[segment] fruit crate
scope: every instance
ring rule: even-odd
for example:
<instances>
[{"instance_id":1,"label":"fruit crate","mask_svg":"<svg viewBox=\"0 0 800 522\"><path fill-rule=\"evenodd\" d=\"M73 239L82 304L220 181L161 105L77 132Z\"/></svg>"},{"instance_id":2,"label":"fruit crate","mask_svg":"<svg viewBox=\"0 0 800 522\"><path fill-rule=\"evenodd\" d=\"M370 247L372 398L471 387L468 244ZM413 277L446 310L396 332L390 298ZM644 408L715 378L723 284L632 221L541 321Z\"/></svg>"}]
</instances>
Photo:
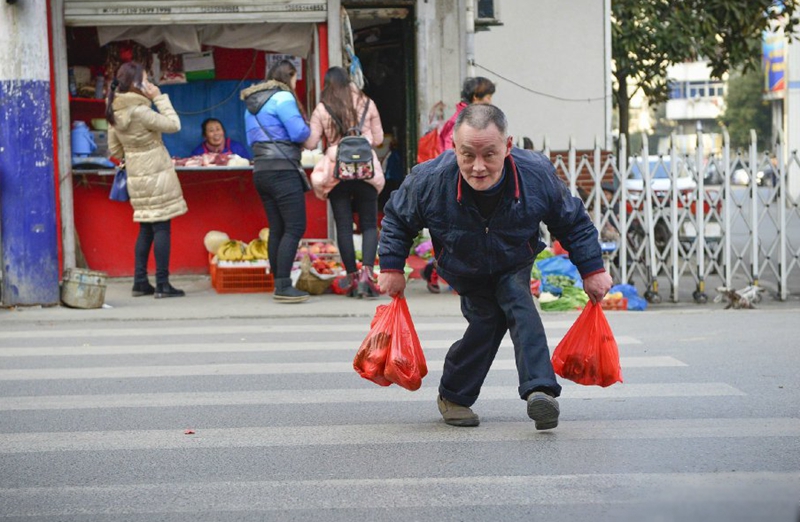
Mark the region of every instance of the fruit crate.
<instances>
[{"instance_id":1,"label":"fruit crate","mask_svg":"<svg viewBox=\"0 0 800 522\"><path fill-rule=\"evenodd\" d=\"M600 303L603 310L608 311L616 310L621 311L627 311L627 299L623 297L618 299L603 299Z\"/></svg>"},{"instance_id":2,"label":"fruit crate","mask_svg":"<svg viewBox=\"0 0 800 522\"><path fill-rule=\"evenodd\" d=\"M328 239L314 239L302 238L298 246L298 254L301 254L301 249L310 247L315 244L323 244L335 246L334 240ZM341 264L341 258L338 249L336 253L325 252L315 253L314 256L325 261L334 261Z\"/></svg>"},{"instance_id":3,"label":"fruit crate","mask_svg":"<svg viewBox=\"0 0 800 522\"><path fill-rule=\"evenodd\" d=\"M274 278L272 273L266 273L265 266L249 267L221 267L214 263L209 259L209 270L211 277L212 286L217 293L253 293L272 292L274 289Z\"/></svg>"}]
</instances>

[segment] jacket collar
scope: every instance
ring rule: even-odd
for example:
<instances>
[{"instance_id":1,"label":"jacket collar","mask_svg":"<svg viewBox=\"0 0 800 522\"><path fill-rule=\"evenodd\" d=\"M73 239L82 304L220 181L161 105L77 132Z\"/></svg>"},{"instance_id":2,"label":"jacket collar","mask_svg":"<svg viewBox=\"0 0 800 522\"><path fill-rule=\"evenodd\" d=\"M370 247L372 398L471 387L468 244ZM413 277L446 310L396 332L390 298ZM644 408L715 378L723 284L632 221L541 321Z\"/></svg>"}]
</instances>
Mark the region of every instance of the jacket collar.
<instances>
[{"instance_id":1,"label":"jacket collar","mask_svg":"<svg viewBox=\"0 0 800 522\"><path fill-rule=\"evenodd\" d=\"M251 86L244 89L240 92L240 99L244 100L251 95L258 92L272 90L282 90L292 92L291 88L287 85L276 80L269 80Z\"/></svg>"},{"instance_id":2,"label":"jacket collar","mask_svg":"<svg viewBox=\"0 0 800 522\"><path fill-rule=\"evenodd\" d=\"M519 176L515 161L510 153L506 158L504 167L505 167L507 173L512 173L514 184L514 199L518 202L520 198L520 191ZM457 200L459 204L462 203L462 198L463 194L462 189L463 177L458 166L456 170L457 174Z\"/></svg>"},{"instance_id":3,"label":"jacket collar","mask_svg":"<svg viewBox=\"0 0 800 522\"><path fill-rule=\"evenodd\" d=\"M116 93L112 106L116 122L113 126L118 130L123 130L127 129L131 122L131 117L132 109L138 106L142 106L151 107L153 102L148 98L138 93L132 92Z\"/></svg>"}]
</instances>

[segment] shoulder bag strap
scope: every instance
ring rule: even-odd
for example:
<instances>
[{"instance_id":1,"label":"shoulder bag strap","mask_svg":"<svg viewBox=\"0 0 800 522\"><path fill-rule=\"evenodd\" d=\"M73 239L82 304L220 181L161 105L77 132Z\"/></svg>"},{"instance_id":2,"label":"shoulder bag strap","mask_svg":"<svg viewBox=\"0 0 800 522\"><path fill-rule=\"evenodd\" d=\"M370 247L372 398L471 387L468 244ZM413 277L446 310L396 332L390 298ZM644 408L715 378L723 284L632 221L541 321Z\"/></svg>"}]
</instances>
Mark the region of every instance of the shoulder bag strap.
<instances>
[{"instance_id":1,"label":"shoulder bag strap","mask_svg":"<svg viewBox=\"0 0 800 522\"><path fill-rule=\"evenodd\" d=\"M365 107L361 116L358 128L359 135L360 134L364 133L362 131L371 100L367 96L367 100L365 106Z\"/></svg>"},{"instance_id":2,"label":"shoulder bag strap","mask_svg":"<svg viewBox=\"0 0 800 522\"><path fill-rule=\"evenodd\" d=\"M303 187L305 191L313 190L306 175L301 165L298 162L295 166L300 176ZM269 132L263 124L259 121L257 114L253 116L255 116L255 120L272 143L279 143L274 140ZM295 162L288 157L282 149L278 145L277 149L286 160L294 165Z\"/></svg>"}]
</instances>

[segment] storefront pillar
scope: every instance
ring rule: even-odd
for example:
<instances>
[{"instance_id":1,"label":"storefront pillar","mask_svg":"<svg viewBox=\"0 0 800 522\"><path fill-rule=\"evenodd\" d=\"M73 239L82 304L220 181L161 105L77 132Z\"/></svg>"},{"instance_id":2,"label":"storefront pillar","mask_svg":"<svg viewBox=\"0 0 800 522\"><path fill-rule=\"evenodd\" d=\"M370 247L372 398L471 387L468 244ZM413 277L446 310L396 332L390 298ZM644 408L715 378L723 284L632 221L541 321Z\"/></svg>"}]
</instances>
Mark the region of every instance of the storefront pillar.
<instances>
[{"instance_id":1,"label":"storefront pillar","mask_svg":"<svg viewBox=\"0 0 800 522\"><path fill-rule=\"evenodd\" d=\"M328 51L328 67L343 66L342 53L342 33L341 10L341 0L328 0L327 9Z\"/></svg>"},{"instance_id":2,"label":"storefront pillar","mask_svg":"<svg viewBox=\"0 0 800 522\"><path fill-rule=\"evenodd\" d=\"M4 306L41 304L51 305L59 302L56 209L53 162L53 142L46 0L29 0L14 4L0 3L0 233L2 269L1 299Z\"/></svg>"}]
</instances>

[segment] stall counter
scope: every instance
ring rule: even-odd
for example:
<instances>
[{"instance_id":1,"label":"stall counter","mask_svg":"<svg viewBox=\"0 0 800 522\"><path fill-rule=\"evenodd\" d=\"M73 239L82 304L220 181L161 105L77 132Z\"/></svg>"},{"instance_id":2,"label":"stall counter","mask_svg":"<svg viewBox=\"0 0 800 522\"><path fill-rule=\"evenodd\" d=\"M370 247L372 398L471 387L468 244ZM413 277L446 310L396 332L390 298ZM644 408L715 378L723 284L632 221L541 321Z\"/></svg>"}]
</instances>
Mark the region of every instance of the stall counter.
<instances>
[{"instance_id":1,"label":"stall counter","mask_svg":"<svg viewBox=\"0 0 800 522\"><path fill-rule=\"evenodd\" d=\"M209 230L226 232L231 238L248 242L257 237L262 228L269 226L263 207L252 180L252 167L176 167L189 211L172 221L170 269L172 274L208 274L208 255L202 241ZM79 245L90 269L104 271L113 277L132 276L134 268L134 248L139 228L132 218L133 210L129 203L116 202L108 199L114 170L73 170L75 227ZM326 238L328 234L327 219L327 204L308 191L306 195L307 221L305 238ZM152 253L148 269L152 275L155 269Z\"/></svg>"}]
</instances>

